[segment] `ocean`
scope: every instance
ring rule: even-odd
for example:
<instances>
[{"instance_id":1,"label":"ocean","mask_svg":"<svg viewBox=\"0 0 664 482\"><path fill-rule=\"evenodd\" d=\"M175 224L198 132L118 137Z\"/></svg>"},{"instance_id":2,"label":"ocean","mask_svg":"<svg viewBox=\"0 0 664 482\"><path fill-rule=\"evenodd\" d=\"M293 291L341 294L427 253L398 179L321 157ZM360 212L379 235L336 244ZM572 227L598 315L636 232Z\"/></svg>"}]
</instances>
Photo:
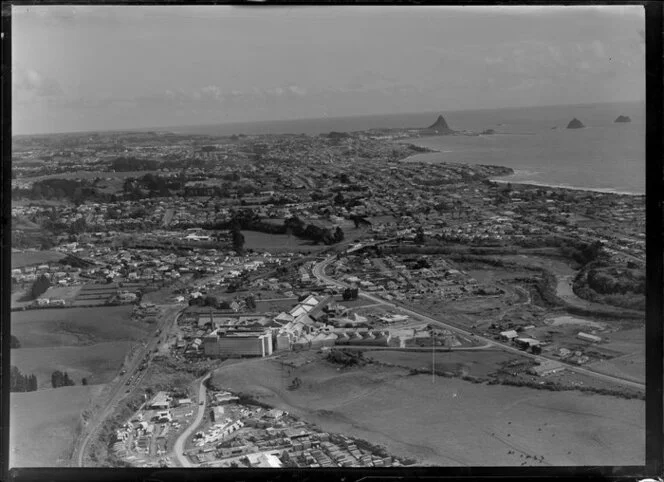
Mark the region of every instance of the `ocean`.
<instances>
[{"instance_id":1,"label":"ocean","mask_svg":"<svg viewBox=\"0 0 664 482\"><path fill-rule=\"evenodd\" d=\"M180 127L167 130L180 133L219 135L246 134L316 134L334 131L356 131L377 128L403 128L426 127L442 114L452 129L478 131L493 129L496 135L468 136L440 136L412 139L407 141L439 151L412 156L409 161L448 162L507 166L515 170L515 174L501 179L514 182L635 194L643 194L645 190L645 103L620 103L462 111L443 111L409 114L397 114L365 116ZM586 127L582 129L566 130L567 123L576 116ZM633 122L624 124L613 123L619 115L628 115Z\"/></svg>"}]
</instances>

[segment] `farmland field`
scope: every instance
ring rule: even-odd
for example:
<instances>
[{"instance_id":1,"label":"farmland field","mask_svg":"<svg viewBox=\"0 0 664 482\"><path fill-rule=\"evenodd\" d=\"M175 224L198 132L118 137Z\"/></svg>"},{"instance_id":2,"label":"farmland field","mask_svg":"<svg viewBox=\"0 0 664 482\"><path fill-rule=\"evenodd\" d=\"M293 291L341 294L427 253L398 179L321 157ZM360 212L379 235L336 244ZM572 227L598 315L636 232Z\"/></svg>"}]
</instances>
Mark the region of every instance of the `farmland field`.
<instances>
[{"instance_id":1,"label":"farmland field","mask_svg":"<svg viewBox=\"0 0 664 482\"><path fill-rule=\"evenodd\" d=\"M369 366L358 369L339 369L320 360L285 373L279 362L258 359L224 366L215 372L213 384L249 394L319 425L322 430L356 436L384 446L396 456L415 458L419 465L582 465L639 465L644 463L645 405L643 401L567 391L556 392L509 386L476 384L453 378L437 378L434 383L429 375L408 376L406 369ZM302 379L302 387L294 392L286 389L293 375Z\"/></svg>"},{"instance_id":2,"label":"farmland field","mask_svg":"<svg viewBox=\"0 0 664 482\"><path fill-rule=\"evenodd\" d=\"M66 172L37 176L29 178L31 181L35 182L50 179L89 179L100 178L105 179L109 178L112 179L123 179L133 177L137 178L149 173L155 173L155 171L131 171L115 172L94 170L96 171L80 171Z\"/></svg>"},{"instance_id":3,"label":"farmland field","mask_svg":"<svg viewBox=\"0 0 664 482\"><path fill-rule=\"evenodd\" d=\"M81 414L104 387L99 385L89 385L87 386L76 386L32 392L10 394L10 408L11 414L9 432L10 442L9 467L55 467L68 465L72 444L76 437Z\"/></svg>"},{"instance_id":4,"label":"farmland field","mask_svg":"<svg viewBox=\"0 0 664 482\"><path fill-rule=\"evenodd\" d=\"M153 328L142 322L131 319L132 306L120 306L93 308L76 308L31 310L19 312L13 312L11 316L11 332L20 340L22 348L57 346L78 346L110 341L132 341L144 339Z\"/></svg>"},{"instance_id":5,"label":"farmland field","mask_svg":"<svg viewBox=\"0 0 664 482\"><path fill-rule=\"evenodd\" d=\"M112 380L117 374L131 345L129 341L99 343L87 346L65 346L55 347L21 348L11 350L11 364L17 366L22 373L37 375L39 389L51 388L51 373L56 370L67 372L76 385L80 385L82 378L87 378L88 384L104 384Z\"/></svg>"},{"instance_id":6,"label":"farmland field","mask_svg":"<svg viewBox=\"0 0 664 482\"><path fill-rule=\"evenodd\" d=\"M636 353L619 357L613 359L595 362L588 365L588 367L595 371L623 378L641 383L645 383L645 367L646 363L645 356L645 348L642 352Z\"/></svg>"},{"instance_id":7,"label":"farmland field","mask_svg":"<svg viewBox=\"0 0 664 482\"><path fill-rule=\"evenodd\" d=\"M20 466L51 466L66 465L71 443L77 435L81 414L89 404L91 397L95 397L116 376L133 345L145 339L155 329L154 325L131 319L132 305L97 308L74 308L31 310L11 313L11 333L19 339L22 348L10 350L11 363L24 373L37 375L39 391L11 394L12 464ZM66 371L76 385L51 389L50 376L54 370ZM89 385L82 387L82 378L87 378Z\"/></svg>"},{"instance_id":8,"label":"farmland field","mask_svg":"<svg viewBox=\"0 0 664 482\"><path fill-rule=\"evenodd\" d=\"M12 269L14 269L32 265L56 262L65 257L65 255L56 251L26 251L22 252L11 252L11 263Z\"/></svg>"},{"instance_id":9,"label":"farmland field","mask_svg":"<svg viewBox=\"0 0 664 482\"><path fill-rule=\"evenodd\" d=\"M76 297L81 289L83 285L75 285L71 286L51 286L41 297L45 298L54 299L63 299L68 303Z\"/></svg>"}]
</instances>

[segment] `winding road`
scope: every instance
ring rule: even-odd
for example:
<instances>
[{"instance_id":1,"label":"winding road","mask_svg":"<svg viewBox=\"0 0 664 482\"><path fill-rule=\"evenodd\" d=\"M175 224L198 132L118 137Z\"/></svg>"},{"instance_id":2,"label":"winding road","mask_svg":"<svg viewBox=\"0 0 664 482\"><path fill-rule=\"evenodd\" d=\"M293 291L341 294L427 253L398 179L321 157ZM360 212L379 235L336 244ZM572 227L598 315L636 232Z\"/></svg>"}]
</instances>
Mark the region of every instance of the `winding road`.
<instances>
[{"instance_id":1,"label":"winding road","mask_svg":"<svg viewBox=\"0 0 664 482\"><path fill-rule=\"evenodd\" d=\"M195 431L202 421L206 407L206 387L204 382L212 375L208 373L199 381L199 394L198 398L199 402L198 408L198 412L194 421L179 436L173 446L173 454L176 458L181 466L186 467L190 467L194 466L184 454L184 445L189 436Z\"/></svg>"},{"instance_id":2,"label":"winding road","mask_svg":"<svg viewBox=\"0 0 664 482\"><path fill-rule=\"evenodd\" d=\"M389 302L377 296L360 291L359 296L383 305L397 309L401 312L424 320L425 321L478 340L483 341L487 344L492 344L506 351L528 357L540 363L551 361L559 361L546 357L526 352L510 345L487 338L457 327L447 324L436 319L425 313L419 312L405 307L397 303ZM569 365L564 365L566 369L573 372L638 390L645 390L645 384L635 382L614 376L599 373L585 368ZM331 256L315 265L312 270L313 275L323 282L341 287L349 287L350 285L330 277L325 274L325 268L334 261L335 257Z\"/></svg>"}]
</instances>

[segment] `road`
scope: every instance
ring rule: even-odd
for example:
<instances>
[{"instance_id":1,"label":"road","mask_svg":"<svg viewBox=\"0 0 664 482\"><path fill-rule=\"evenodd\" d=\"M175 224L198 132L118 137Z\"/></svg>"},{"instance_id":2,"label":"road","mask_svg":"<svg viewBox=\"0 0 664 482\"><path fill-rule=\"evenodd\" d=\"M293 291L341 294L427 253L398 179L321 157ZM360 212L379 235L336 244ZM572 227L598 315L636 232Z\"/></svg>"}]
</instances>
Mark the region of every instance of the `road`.
<instances>
[{"instance_id":1,"label":"road","mask_svg":"<svg viewBox=\"0 0 664 482\"><path fill-rule=\"evenodd\" d=\"M127 394L127 388L131 391L136 388L144 371L143 370L132 384L130 381L138 371L145 358L151 356L158 343L162 333L176 323L182 311L182 306L167 308L167 313L162 318L154 335L147 343L143 344L124 368L127 372L118 378L111 388L111 391L104 405L85 426L81 435L86 434L73 452L72 461L79 467L83 467L86 451L88 446L103 423L111 414L118 404Z\"/></svg>"},{"instance_id":2,"label":"road","mask_svg":"<svg viewBox=\"0 0 664 482\"><path fill-rule=\"evenodd\" d=\"M173 454L176 458L181 466L186 467L192 467L193 465L184 454L184 445L189 436L193 433L200 424L204 415L206 407L206 392L205 381L212 375L208 372L200 381L198 401L199 399L198 412L196 418L189 427L183 431L175 442L173 448ZM204 402L201 406L200 401Z\"/></svg>"},{"instance_id":3,"label":"road","mask_svg":"<svg viewBox=\"0 0 664 482\"><path fill-rule=\"evenodd\" d=\"M403 313L422 319L427 322L450 330L489 344L490 343L506 351L531 358L540 363L551 361L559 361L546 357L526 352L513 346L484 337L463 329L445 323L433 318L427 314L407 308L398 303L389 302L377 296L362 292L360 292L360 296L386 306L394 308ZM585 368L568 365L564 365L566 369L573 372L638 390L645 390L645 384L635 382L617 377L599 373ZM326 283L342 287L348 287L349 285L325 275L325 268L335 260L335 257L330 257L318 263L313 267L312 272L318 279Z\"/></svg>"},{"instance_id":4,"label":"road","mask_svg":"<svg viewBox=\"0 0 664 482\"><path fill-rule=\"evenodd\" d=\"M389 351L412 352L430 352L434 349L431 347L407 347L385 346L355 345L338 345L334 348L351 351ZM477 346L458 347L440 346L435 346L435 351L438 352L443 353L451 351L473 351L493 349L498 349L496 346L495 348L491 342L486 344Z\"/></svg>"}]
</instances>

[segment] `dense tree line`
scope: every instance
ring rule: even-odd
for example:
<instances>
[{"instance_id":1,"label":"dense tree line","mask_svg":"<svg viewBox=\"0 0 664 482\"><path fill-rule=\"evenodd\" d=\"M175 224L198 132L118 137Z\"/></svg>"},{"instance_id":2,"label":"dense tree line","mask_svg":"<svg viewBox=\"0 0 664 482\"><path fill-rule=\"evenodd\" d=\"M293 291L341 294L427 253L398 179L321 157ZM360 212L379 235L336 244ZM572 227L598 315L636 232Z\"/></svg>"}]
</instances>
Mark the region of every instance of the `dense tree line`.
<instances>
[{"instance_id":1,"label":"dense tree line","mask_svg":"<svg viewBox=\"0 0 664 482\"><path fill-rule=\"evenodd\" d=\"M10 379L9 384L10 392L23 392L36 391L38 387L37 380L36 376L34 374L28 375L23 375L17 367L12 365L10 368Z\"/></svg>"},{"instance_id":2,"label":"dense tree line","mask_svg":"<svg viewBox=\"0 0 664 482\"><path fill-rule=\"evenodd\" d=\"M53 388L56 388L64 386L72 386L76 384L69 376L67 372L62 372L57 370L52 373L51 377L51 381Z\"/></svg>"},{"instance_id":3,"label":"dense tree line","mask_svg":"<svg viewBox=\"0 0 664 482\"><path fill-rule=\"evenodd\" d=\"M632 293L645 294L645 273L640 270L633 270L613 268L594 268L587 271L587 282L589 287L598 293L603 294L627 294Z\"/></svg>"},{"instance_id":4,"label":"dense tree line","mask_svg":"<svg viewBox=\"0 0 664 482\"><path fill-rule=\"evenodd\" d=\"M132 157L118 157L110 162L109 168L117 172L137 171L144 170L156 170L159 166L158 160L140 159Z\"/></svg>"},{"instance_id":5,"label":"dense tree line","mask_svg":"<svg viewBox=\"0 0 664 482\"><path fill-rule=\"evenodd\" d=\"M12 190L12 197L15 199L23 199L40 200L44 199L53 200L68 200L74 203L80 204L86 201L107 202L115 202L117 198L115 195L99 191L95 185L96 181L91 181L84 179L78 180L70 179L54 178L34 182L30 188L24 189L16 188Z\"/></svg>"}]
</instances>

